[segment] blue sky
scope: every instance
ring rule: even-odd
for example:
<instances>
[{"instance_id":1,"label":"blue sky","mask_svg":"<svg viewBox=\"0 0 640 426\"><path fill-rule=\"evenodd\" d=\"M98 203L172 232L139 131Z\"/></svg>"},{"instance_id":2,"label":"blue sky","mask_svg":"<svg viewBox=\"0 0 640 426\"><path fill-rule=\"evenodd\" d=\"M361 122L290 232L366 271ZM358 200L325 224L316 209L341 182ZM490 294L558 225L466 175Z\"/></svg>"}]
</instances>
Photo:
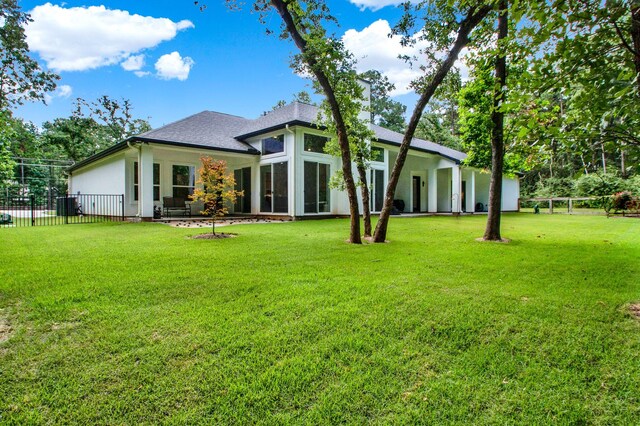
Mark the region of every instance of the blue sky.
<instances>
[{"instance_id":1,"label":"blue sky","mask_svg":"<svg viewBox=\"0 0 640 426\"><path fill-rule=\"evenodd\" d=\"M249 11L250 2L240 11L229 11L222 2L200 1L208 6L203 12L190 0L87 1L58 2L20 1L21 8L32 13L34 22L27 27L28 42L34 56L44 67L57 72L61 77L58 90L49 98L49 105L29 104L16 110L16 115L39 125L43 122L70 115L73 101L78 97L93 100L103 95L131 100L136 117L149 119L154 128L203 110L212 110L248 117L256 117L273 106L280 99L291 100L293 94L301 90L311 91L309 82L294 74L289 67L290 54L296 51L293 44L265 34L265 27L258 22L258 15ZM359 59L361 71L372 68L385 72L397 85L396 98L412 106L415 97L406 89L407 83L415 73L396 57L401 50L396 39L387 38L389 24L393 26L400 14L393 0L353 0L356 4L346 1L329 1L332 12L338 17L341 26L336 32ZM273 14L269 20L271 26L279 25L279 18Z\"/></svg>"}]
</instances>

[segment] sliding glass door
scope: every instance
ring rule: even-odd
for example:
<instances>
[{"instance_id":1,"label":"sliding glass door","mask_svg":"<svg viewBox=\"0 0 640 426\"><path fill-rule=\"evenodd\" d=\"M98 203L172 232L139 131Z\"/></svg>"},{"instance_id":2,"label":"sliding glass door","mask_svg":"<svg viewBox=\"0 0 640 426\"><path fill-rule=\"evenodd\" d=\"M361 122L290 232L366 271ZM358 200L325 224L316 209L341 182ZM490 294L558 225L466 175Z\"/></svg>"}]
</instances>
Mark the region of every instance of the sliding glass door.
<instances>
[{"instance_id":1,"label":"sliding glass door","mask_svg":"<svg viewBox=\"0 0 640 426\"><path fill-rule=\"evenodd\" d=\"M321 213L330 212L330 191L329 186L330 170L328 164L304 161L304 213Z\"/></svg>"},{"instance_id":2,"label":"sliding glass door","mask_svg":"<svg viewBox=\"0 0 640 426\"><path fill-rule=\"evenodd\" d=\"M288 213L288 162L279 162L260 166L260 196L261 200L260 205L260 211L267 213Z\"/></svg>"}]
</instances>

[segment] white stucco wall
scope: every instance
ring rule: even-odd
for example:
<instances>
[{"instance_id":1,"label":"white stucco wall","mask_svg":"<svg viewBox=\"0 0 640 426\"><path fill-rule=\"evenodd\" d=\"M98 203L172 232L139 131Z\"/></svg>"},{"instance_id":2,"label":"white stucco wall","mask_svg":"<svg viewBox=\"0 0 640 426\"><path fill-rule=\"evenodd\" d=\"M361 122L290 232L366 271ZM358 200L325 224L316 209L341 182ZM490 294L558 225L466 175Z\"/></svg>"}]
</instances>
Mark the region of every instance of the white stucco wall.
<instances>
[{"instance_id":1,"label":"white stucco wall","mask_svg":"<svg viewBox=\"0 0 640 426\"><path fill-rule=\"evenodd\" d=\"M519 187L519 179L516 177L511 178L509 177L503 177L502 186L502 211L518 211L518 200L520 196Z\"/></svg>"},{"instance_id":2,"label":"white stucco wall","mask_svg":"<svg viewBox=\"0 0 640 426\"><path fill-rule=\"evenodd\" d=\"M437 183L438 189L437 200L438 198L437 205L438 212L450 212L452 207L452 202L451 198L452 194L451 179L451 171L450 167L445 169L439 169L438 172Z\"/></svg>"},{"instance_id":3,"label":"white stucco wall","mask_svg":"<svg viewBox=\"0 0 640 426\"><path fill-rule=\"evenodd\" d=\"M69 180L69 194L76 194L79 192L83 194L124 194L125 187L124 179L125 175L124 171L124 155L120 154L102 160L80 169L73 172Z\"/></svg>"}]
</instances>

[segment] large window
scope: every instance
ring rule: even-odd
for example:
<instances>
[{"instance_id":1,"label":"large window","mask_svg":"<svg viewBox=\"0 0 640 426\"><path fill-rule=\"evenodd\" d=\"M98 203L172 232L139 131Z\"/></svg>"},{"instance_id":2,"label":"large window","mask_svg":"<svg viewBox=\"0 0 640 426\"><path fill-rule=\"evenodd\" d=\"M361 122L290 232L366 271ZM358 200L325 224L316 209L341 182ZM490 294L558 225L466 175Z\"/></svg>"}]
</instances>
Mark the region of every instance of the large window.
<instances>
[{"instance_id":1,"label":"large window","mask_svg":"<svg viewBox=\"0 0 640 426\"><path fill-rule=\"evenodd\" d=\"M260 166L260 173L261 200L260 207L261 212L272 213L288 213L288 162L281 162Z\"/></svg>"},{"instance_id":2,"label":"large window","mask_svg":"<svg viewBox=\"0 0 640 426\"><path fill-rule=\"evenodd\" d=\"M160 164L154 162L153 167L153 201L160 201ZM138 162L134 162L134 197L134 201L138 201L139 197L139 171Z\"/></svg>"},{"instance_id":3,"label":"large window","mask_svg":"<svg viewBox=\"0 0 640 426\"><path fill-rule=\"evenodd\" d=\"M262 155L266 155L284 152L284 135L280 135L271 137L262 139Z\"/></svg>"},{"instance_id":4,"label":"large window","mask_svg":"<svg viewBox=\"0 0 640 426\"><path fill-rule=\"evenodd\" d=\"M378 212L382 210L384 199L384 192L385 188L384 183L384 170L373 169L371 172L371 179L370 188L371 195L370 199L371 205L371 211Z\"/></svg>"},{"instance_id":5,"label":"large window","mask_svg":"<svg viewBox=\"0 0 640 426\"><path fill-rule=\"evenodd\" d=\"M318 135L305 133L304 136L304 151L309 152L321 153L325 153L324 149L329 139L326 137Z\"/></svg>"},{"instance_id":6,"label":"large window","mask_svg":"<svg viewBox=\"0 0 640 426\"><path fill-rule=\"evenodd\" d=\"M173 187L172 196L175 198L181 198L189 201L189 196L193 193L195 185L195 166L177 165L173 165L172 172L172 181Z\"/></svg>"},{"instance_id":7,"label":"large window","mask_svg":"<svg viewBox=\"0 0 640 426\"><path fill-rule=\"evenodd\" d=\"M329 165L321 163L304 161L304 213L321 213L330 212L330 193L329 184L330 172Z\"/></svg>"}]
</instances>

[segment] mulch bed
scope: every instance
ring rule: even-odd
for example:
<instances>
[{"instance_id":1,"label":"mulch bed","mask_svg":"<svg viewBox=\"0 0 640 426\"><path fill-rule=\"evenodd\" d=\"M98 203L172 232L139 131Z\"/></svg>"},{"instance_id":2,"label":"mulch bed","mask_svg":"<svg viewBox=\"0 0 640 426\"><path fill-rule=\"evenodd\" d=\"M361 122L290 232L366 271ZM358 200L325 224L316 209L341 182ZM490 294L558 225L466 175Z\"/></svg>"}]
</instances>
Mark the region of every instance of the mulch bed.
<instances>
[{"instance_id":1,"label":"mulch bed","mask_svg":"<svg viewBox=\"0 0 640 426\"><path fill-rule=\"evenodd\" d=\"M218 233L214 234L210 233L205 233L207 234L198 234L193 236L192 238L195 239L220 239L233 238L237 236L237 234L227 233Z\"/></svg>"}]
</instances>

